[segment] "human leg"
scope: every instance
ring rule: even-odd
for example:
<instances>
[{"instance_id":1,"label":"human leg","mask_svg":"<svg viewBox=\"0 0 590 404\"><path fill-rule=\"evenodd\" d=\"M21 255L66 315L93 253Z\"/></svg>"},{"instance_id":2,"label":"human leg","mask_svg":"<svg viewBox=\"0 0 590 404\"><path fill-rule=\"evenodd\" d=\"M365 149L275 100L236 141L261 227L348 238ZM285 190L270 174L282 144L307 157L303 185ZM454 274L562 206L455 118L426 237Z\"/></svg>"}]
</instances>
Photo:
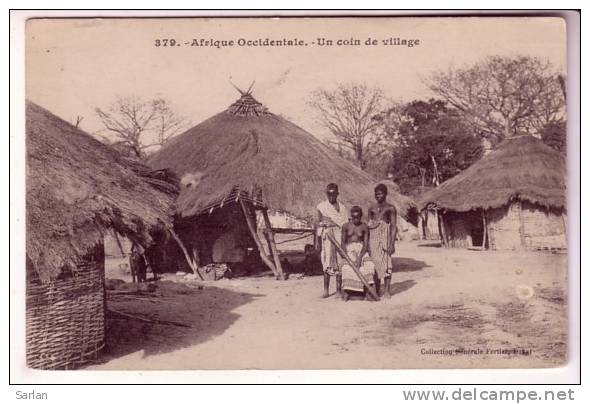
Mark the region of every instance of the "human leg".
<instances>
[{"instance_id":1,"label":"human leg","mask_svg":"<svg viewBox=\"0 0 590 404\"><path fill-rule=\"evenodd\" d=\"M330 276L328 273L324 272L323 277L324 283L323 281L324 287L324 292L322 296L324 298L330 297L329 296L329 292Z\"/></svg>"},{"instance_id":2,"label":"human leg","mask_svg":"<svg viewBox=\"0 0 590 404\"><path fill-rule=\"evenodd\" d=\"M391 297L390 287L391 281L391 275L387 275L384 279L384 288L383 295L386 297Z\"/></svg>"},{"instance_id":3,"label":"human leg","mask_svg":"<svg viewBox=\"0 0 590 404\"><path fill-rule=\"evenodd\" d=\"M341 293L342 291L342 275L341 273L337 273L336 276L336 289L337 293Z\"/></svg>"},{"instance_id":4,"label":"human leg","mask_svg":"<svg viewBox=\"0 0 590 404\"><path fill-rule=\"evenodd\" d=\"M373 275L375 287L376 292L378 296L381 296L381 282L379 277L377 273L375 271L375 274Z\"/></svg>"}]
</instances>

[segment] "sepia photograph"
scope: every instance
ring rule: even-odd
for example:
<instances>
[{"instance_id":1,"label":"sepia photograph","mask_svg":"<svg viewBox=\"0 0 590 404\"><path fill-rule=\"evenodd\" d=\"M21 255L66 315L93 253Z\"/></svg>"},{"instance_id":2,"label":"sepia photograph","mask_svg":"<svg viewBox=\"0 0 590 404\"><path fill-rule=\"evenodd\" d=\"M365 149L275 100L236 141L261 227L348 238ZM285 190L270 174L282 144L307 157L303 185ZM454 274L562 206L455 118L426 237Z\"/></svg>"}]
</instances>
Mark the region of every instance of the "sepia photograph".
<instances>
[{"instance_id":1,"label":"sepia photograph","mask_svg":"<svg viewBox=\"0 0 590 404\"><path fill-rule=\"evenodd\" d=\"M24 29L26 238L25 310L25 356L22 365L35 370L134 370L535 369L564 367L571 361L568 256L567 27L565 19L553 16L408 16L258 17L98 18L29 18Z\"/></svg>"}]
</instances>

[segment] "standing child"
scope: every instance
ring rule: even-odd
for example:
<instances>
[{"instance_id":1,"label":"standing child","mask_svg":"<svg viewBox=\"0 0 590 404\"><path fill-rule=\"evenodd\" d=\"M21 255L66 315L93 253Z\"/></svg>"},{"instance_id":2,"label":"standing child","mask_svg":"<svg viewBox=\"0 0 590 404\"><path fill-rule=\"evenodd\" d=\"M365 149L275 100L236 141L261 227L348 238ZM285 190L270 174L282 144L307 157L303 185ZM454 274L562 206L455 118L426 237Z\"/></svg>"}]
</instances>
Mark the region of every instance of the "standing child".
<instances>
[{"instance_id":1,"label":"standing child","mask_svg":"<svg viewBox=\"0 0 590 404\"><path fill-rule=\"evenodd\" d=\"M375 188L374 194L376 203L370 206L369 211L369 221L370 237L369 244L370 255L375 267L375 277L377 293L386 297L391 297L390 291L391 277L393 270L391 257L395 252L395 243L397 232L397 212L395 207L386 200L388 190L384 184L378 184ZM379 287L383 284L383 290Z\"/></svg>"}]
</instances>

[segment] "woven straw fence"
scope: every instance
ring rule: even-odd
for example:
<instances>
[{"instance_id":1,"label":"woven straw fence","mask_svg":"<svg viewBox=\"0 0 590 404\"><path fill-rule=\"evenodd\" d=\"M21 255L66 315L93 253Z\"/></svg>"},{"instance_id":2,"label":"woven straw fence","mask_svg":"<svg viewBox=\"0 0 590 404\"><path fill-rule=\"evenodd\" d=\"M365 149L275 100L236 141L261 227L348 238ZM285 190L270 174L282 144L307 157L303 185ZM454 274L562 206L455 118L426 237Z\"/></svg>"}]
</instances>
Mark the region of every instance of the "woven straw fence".
<instances>
[{"instance_id":1,"label":"woven straw fence","mask_svg":"<svg viewBox=\"0 0 590 404\"><path fill-rule=\"evenodd\" d=\"M58 279L44 285L37 279L29 279L27 283L26 322L26 347L27 365L32 368L43 369L72 369L96 358L100 350L104 347L105 339L104 260L80 264L75 272L65 279Z\"/></svg>"}]
</instances>

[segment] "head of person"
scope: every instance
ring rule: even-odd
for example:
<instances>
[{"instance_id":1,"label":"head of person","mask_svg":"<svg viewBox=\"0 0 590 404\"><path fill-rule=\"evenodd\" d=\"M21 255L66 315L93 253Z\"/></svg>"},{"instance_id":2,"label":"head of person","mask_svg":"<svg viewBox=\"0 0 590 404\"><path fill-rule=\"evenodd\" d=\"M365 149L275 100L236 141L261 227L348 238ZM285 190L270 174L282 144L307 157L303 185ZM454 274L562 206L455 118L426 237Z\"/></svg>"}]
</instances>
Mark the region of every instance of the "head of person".
<instances>
[{"instance_id":1,"label":"head of person","mask_svg":"<svg viewBox=\"0 0 590 404\"><path fill-rule=\"evenodd\" d=\"M336 203L339 193L338 189L338 185L334 183L331 183L327 185L326 189L326 193L328 201L333 204Z\"/></svg>"},{"instance_id":2,"label":"head of person","mask_svg":"<svg viewBox=\"0 0 590 404\"><path fill-rule=\"evenodd\" d=\"M361 223L363 214L362 210L358 205L357 207L356 205L351 208L350 212L351 218L353 224L358 225Z\"/></svg>"},{"instance_id":3,"label":"head of person","mask_svg":"<svg viewBox=\"0 0 590 404\"><path fill-rule=\"evenodd\" d=\"M379 184L375 187L374 192L375 200L379 203L383 203L386 199L386 198L388 191L387 186L383 184Z\"/></svg>"}]
</instances>

